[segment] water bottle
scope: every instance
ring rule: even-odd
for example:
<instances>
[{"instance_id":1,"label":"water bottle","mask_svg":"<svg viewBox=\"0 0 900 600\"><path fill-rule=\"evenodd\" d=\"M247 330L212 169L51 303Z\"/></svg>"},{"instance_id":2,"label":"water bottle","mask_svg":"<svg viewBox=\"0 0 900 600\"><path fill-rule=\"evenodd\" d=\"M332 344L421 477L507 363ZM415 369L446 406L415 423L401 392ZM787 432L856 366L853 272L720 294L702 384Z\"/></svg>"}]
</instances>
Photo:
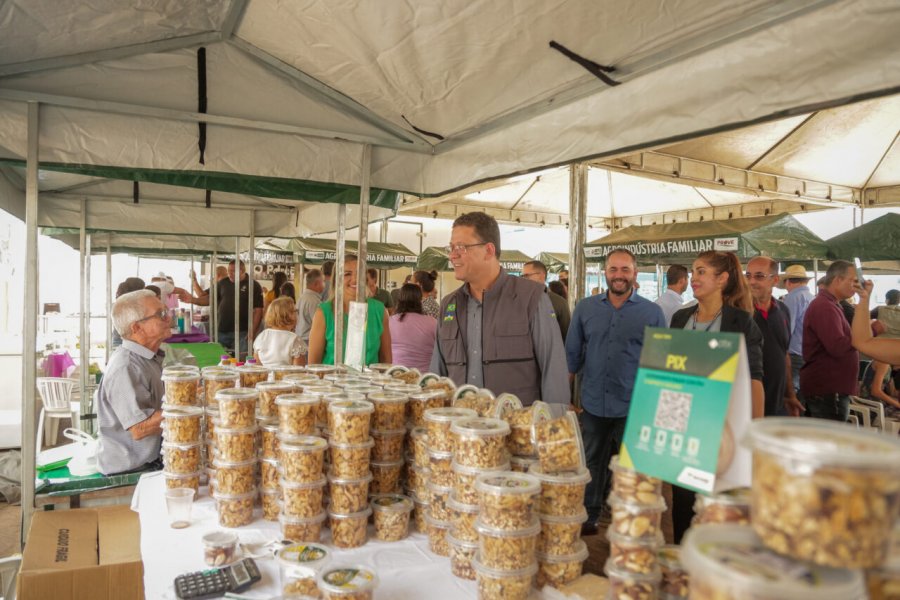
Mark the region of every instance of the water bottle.
<instances>
[{"instance_id":1,"label":"water bottle","mask_svg":"<svg viewBox=\"0 0 900 600\"><path fill-rule=\"evenodd\" d=\"M224 354L219 357L221 358L220 359L219 366L224 366L222 367L230 366L232 360L229 354Z\"/></svg>"},{"instance_id":2,"label":"water bottle","mask_svg":"<svg viewBox=\"0 0 900 600\"><path fill-rule=\"evenodd\" d=\"M185 334L185 316L184 309L180 309L178 313L177 324L178 330L180 334Z\"/></svg>"}]
</instances>

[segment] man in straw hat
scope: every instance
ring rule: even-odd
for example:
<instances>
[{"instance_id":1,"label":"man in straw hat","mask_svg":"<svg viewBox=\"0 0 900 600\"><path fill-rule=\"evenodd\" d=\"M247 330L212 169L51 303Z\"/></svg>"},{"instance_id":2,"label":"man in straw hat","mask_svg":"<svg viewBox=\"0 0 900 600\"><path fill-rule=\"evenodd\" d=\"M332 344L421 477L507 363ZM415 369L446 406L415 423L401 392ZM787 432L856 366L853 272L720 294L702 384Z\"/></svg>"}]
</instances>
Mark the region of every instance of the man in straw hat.
<instances>
[{"instance_id":1,"label":"man in straw hat","mask_svg":"<svg viewBox=\"0 0 900 600\"><path fill-rule=\"evenodd\" d=\"M802 265L789 265L779 278L788 293L782 300L789 310L790 316L791 337L788 352L791 361L792 379L795 390L799 391L799 377L800 369L803 365L802 348L803 321L807 308L814 297L809 288L808 284L811 278Z\"/></svg>"}]
</instances>

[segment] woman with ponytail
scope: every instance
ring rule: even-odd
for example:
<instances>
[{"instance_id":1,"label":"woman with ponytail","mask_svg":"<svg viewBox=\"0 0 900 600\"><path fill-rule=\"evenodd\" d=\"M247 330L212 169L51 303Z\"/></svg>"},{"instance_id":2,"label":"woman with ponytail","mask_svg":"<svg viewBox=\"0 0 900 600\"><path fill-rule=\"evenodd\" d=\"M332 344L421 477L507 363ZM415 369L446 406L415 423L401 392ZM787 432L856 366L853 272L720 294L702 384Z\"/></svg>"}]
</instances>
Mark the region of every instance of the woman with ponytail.
<instances>
[{"instance_id":1,"label":"woman with ponytail","mask_svg":"<svg viewBox=\"0 0 900 600\"><path fill-rule=\"evenodd\" d=\"M423 314L438 319L440 312L440 308L439 304L434 297L435 283L438 275L436 271L429 272L422 270L414 272L412 278L412 282L421 288L423 295L422 304Z\"/></svg>"},{"instance_id":2,"label":"woman with ponytail","mask_svg":"<svg viewBox=\"0 0 900 600\"><path fill-rule=\"evenodd\" d=\"M762 334L753 319L753 306L750 291L739 260L735 254L728 252L707 251L698 255L693 264L691 272L691 287L698 304L677 311L672 317L671 328L705 331L742 333L745 337L751 380L752 418L762 418L764 409ZM692 522L695 496L694 492L673 485L673 520L674 540L677 545Z\"/></svg>"}]
</instances>

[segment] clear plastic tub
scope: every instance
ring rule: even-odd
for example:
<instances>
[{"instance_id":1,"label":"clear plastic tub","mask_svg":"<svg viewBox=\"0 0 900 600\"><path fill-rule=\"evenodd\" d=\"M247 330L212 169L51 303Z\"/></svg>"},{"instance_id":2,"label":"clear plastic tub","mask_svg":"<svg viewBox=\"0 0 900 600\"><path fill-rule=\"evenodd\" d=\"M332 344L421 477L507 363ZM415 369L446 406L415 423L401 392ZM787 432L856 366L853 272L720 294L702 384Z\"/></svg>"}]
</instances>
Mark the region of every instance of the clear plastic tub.
<instances>
[{"instance_id":1,"label":"clear plastic tub","mask_svg":"<svg viewBox=\"0 0 900 600\"><path fill-rule=\"evenodd\" d=\"M328 406L328 428L332 442L345 444L366 443L370 438L370 423L374 410L374 406L371 402L363 400L340 400L331 402Z\"/></svg>"},{"instance_id":2,"label":"clear plastic tub","mask_svg":"<svg viewBox=\"0 0 900 600\"><path fill-rule=\"evenodd\" d=\"M216 470L216 489L218 493L229 494L244 494L257 489L256 475L258 462L255 457L247 460L238 462L230 462L218 459L214 459L212 464Z\"/></svg>"},{"instance_id":3,"label":"clear plastic tub","mask_svg":"<svg viewBox=\"0 0 900 600\"><path fill-rule=\"evenodd\" d=\"M427 429L423 426L418 426L413 428L409 432L409 446L413 461L418 467L429 469Z\"/></svg>"},{"instance_id":4,"label":"clear plastic tub","mask_svg":"<svg viewBox=\"0 0 900 600\"><path fill-rule=\"evenodd\" d=\"M449 522L452 516L449 506L449 501L453 488L447 487L437 486L431 483L427 483L427 499L429 506L429 514L433 519L443 522Z\"/></svg>"},{"instance_id":5,"label":"clear plastic tub","mask_svg":"<svg viewBox=\"0 0 900 600\"><path fill-rule=\"evenodd\" d=\"M510 430L508 423L500 419L484 418L470 418L454 421L451 426L451 431L454 437L454 460L461 465L486 468L494 467L509 462L506 446L506 439Z\"/></svg>"},{"instance_id":6,"label":"clear plastic tub","mask_svg":"<svg viewBox=\"0 0 900 600\"><path fill-rule=\"evenodd\" d=\"M408 395L381 391L367 394L368 401L373 403L375 409L372 419L372 428L378 430L387 431L405 429L405 423L406 405L408 401Z\"/></svg>"},{"instance_id":7,"label":"clear plastic tub","mask_svg":"<svg viewBox=\"0 0 900 600\"><path fill-rule=\"evenodd\" d=\"M408 489L413 490L415 494L421 498L427 498L428 494L427 487L430 481L430 470L421 468L414 465L409 465L407 472L407 479L406 484Z\"/></svg>"},{"instance_id":8,"label":"clear plastic tub","mask_svg":"<svg viewBox=\"0 0 900 600\"><path fill-rule=\"evenodd\" d=\"M255 388L256 384L267 380L269 376L269 369L261 365L242 365L244 366L237 367L236 370L240 378L240 383L241 387L250 388Z\"/></svg>"},{"instance_id":9,"label":"clear plastic tub","mask_svg":"<svg viewBox=\"0 0 900 600\"><path fill-rule=\"evenodd\" d=\"M327 428L327 407L331 399L338 397L342 392L340 388L329 385L321 385L321 381L319 385L306 385L303 390L303 393L312 396L317 397L319 401L316 407L316 425L323 429Z\"/></svg>"},{"instance_id":10,"label":"clear plastic tub","mask_svg":"<svg viewBox=\"0 0 900 600\"><path fill-rule=\"evenodd\" d=\"M527 473L532 465L539 464L539 460L535 457L530 457L510 456L510 465L509 469L516 472Z\"/></svg>"},{"instance_id":11,"label":"clear plastic tub","mask_svg":"<svg viewBox=\"0 0 900 600\"><path fill-rule=\"evenodd\" d=\"M486 566L494 569L513 570L527 567L535 561L537 540L541 526L540 522L536 516L528 526L516 530L504 529L497 529L486 525L480 516L475 525L479 535L479 560Z\"/></svg>"},{"instance_id":12,"label":"clear plastic tub","mask_svg":"<svg viewBox=\"0 0 900 600\"><path fill-rule=\"evenodd\" d=\"M872 568L880 566L887 557L892 529L900 510L900 442L896 438L863 431L823 419L773 418L752 422L746 441L753 451L752 524L763 542L778 553L838 568Z\"/></svg>"},{"instance_id":13,"label":"clear plastic tub","mask_svg":"<svg viewBox=\"0 0 900 600\"><path fill-rule=\"evenodd\" d=\"M452 486L454 482L453 472L451 466L453 463L453 453L437 451L430 449L428 451L429 461L430 481L436 485L447 487Z\"/></svg>"},{"instance_id":14,"label":"clear plastic tub","mask_svg":"<svg viewBox=\"0 0 900 600\"><path fill-rule=\"evenodd\" d=\"M536 519L533 509L541 487L540 481L531 475L505 471L507 472L488 473L478 476L475 483L475 488L480 495L481 519L486 527L512 531L529 527Z\"/></svg>"},{"instance_id":15,"label":"clear plastic tub","mask_svg":"<svg viewBox=\"0 0 900 600\"><path fill-rule=\"evenodd\" d=\"M379 461L394 461L403 459L404 440L406 433L405 429L382 431L373 429L372 433L372 437L374 444L372 451L372 460Z\"/></svg>"},{"instance_id":16,"label":"clear plastic tub","mask_svg":"<svg viewBox=\"0 0 900 600\"><path fill-rule=\"evenodd\" d=\"M284 375L280 381L289 382L293 385L293 393L304 393L308 387L316 386L320 386L322 382L315 376L304 372L302 373L299 372L295 373L292 372Z\"/></svg>"},{"instance_id":17,"label":"clear plastic tub","mask_svg":"<svg viewBox=\"0 0 900 600\"><path fill-rule=\"evenodd\" d=\"M163 475L165 479L166 489L180 488L190 488L194 490L194 498L196 499L199 493L201 471L198 470L197 472L188 474L176 474L163 471Z\"/></svg>"},{"instance_id":18,"label":"clear plastic tub","mask_svg":"<svg viewBox=\"0 0 900 600\"><path fill-rule=\"evenodd\" d=\"M279 515L278 519L281 526L281 534L284 539L293 541L310 542L318 542L321 537L321 533L324 522L327 517L327 512L323 511L311 517L297 517L284 514Z\"/></svg>"},{"instance_id":19,"label":"clear plastic tub","mask_svg":"<svg viewBox=\"0 0 900 600\"><path fill-rule=\"evenodd\" d=\"M611 458L609 468L612 473L612 491L620 497L634 503L653 505L657 503L662 494L662 484L661 480L637 472L633 469L620 464L618 454Z\"/></svg>"},{"instance_id":20,"label":"clear plastic tub","mask_svg":"<svg viewBox=\"0 0 900 600\"><path fill-rule=\"evenodd\" d=\"M368 497L369 487L373 478L371 474L357 478L340 478L332 475L328 476L330 500L330 510L341 514L356 513L365 509L368 505Z\"/></svg>"},{"instance_id":21,"label":"clear plastic tub","mask_svg":"<svg viewBox=\"0 0 900 600\"><path fill-rule=\"evenodd\" d=\"M656 538L661 530L661 518L666 509L666 504L663 498L659 497L657 503L653 505L637 503L620 498L614 494L610 494L608 501L611 508L612 514L610 529L621 535L629 536L635 538Z\"/></svg>"},{"instance_id":22,"label":"clear plastic tub","mask_svg":"<svg viewBox=\"0 0 900 600\"><path fill-rule=\"evenodd\" d=\"M238 387L240 388L228 388L218 391L215 398L219 409L219 422L222 427L235 428L247 427L256 424L256 410L259 397L257 390L250 388Z\"/></svg>"},{"instance_id":23,"label":"clear plastic tub","mask_svg":"<svg viewBox=\"0 0 900 600\"><path fill-rule=\"evenodd\" d=\"M204 412L202 408L190 406L174 406L165 404L162 408L164 435L165 441L172 443L187 444L201 442L202 425L201 423Z\"/></svg>"},{"instance_id":24,"label":"clear plastic tub","mask_svg":"<svg viewBox=\"0 0 900 600\"><path fill-rule=\"evenodd\" d=\"M253 510L257 495L256 489L250 492L242 494L222 494L217 491L213 496L215 501L218 517L219 526L233 528L249 525L253 520Z\"/></svg>"},{"instance_id":25,"label":"clear plastic tub","mask_svg":"<svg viewBox=\"0 0 900 600\"><path fill-rule=\"evenodd\" d=\"M478 505L470 505L459 502L452 493L448 503L451 515L451 522L453 525L452 533L460 540L466 542L478 542L478 533L475 526L480 510Z\"/></svg>"},{"instance_id":26,"label":"clear plastic tub","mask_svg":"<svg viewBox=\"0 0 900 600\"><path fill-rule=\"evenodd\" d=\"M204 394L207 406L217 406L215 398L217 392L223 389L238 387L240 380L239 376L234 369L215 368L208 370L204 370L202 374Z\"/></svg>"},{"instance_id":27,"label":"clear plastic tub","mask_svg":"<svg viewBox=\"0 0 900 600\"><path fill-rule=\"evenodd\" d=\"M425 411L429 409L440 408L445 406L446 395L441 391L434 390L428 391L424 391L416 385L416 390L410 391L408 385L406 392L409 398L407 405L407 417L412 426L416 427L425 425L424 416ZM386 386L384 391L399 391L393 386Z\"/></svg>"},{"instance_id":28,"label":"clear plastic tub","mask_svg":"<svg viewBox=\"0 0 900 600\"><path fill-rule=\"evenodd\" d=\"M430 515L426 515L426 530L429 541L429 548L432 553L441 556L450 556L450 547L447 538L452 527L452 523L448 521L444 521L434 518Z\"/></svg>"},{"instance_id":29,"label":"clear plastic tub","mask_svg":"<svg viewBox=\"0 0 900 600\"><path fill-rule=\"evenodd\" d=\"M204 560L207 565L213 567L221 567L229 564L234 561L236 553L238 541L238 537L234 532L218 531L213 531L202 536L202 542L204 549Z\"/></svg>"},{"instance_id":30,"label":"clear plastic tub","mask_svg":"<svg viewBox=\"0 0 900 600\"><path fill-rule=\"evenodd\" d=\"M413 501L408 497L397 494L374 495L371 504L374 519L375 538L384 541L399 541L408 537L410 517L414 507Z\"/></svg>"},{"instance_id":31,"label":"clear plastic tub","mask_svg":"<svg viewBox=\"0 0 900 600\"><path fill-rule=\"evenodd\" d=\"M260 498L262 510L262 516L264 520L271 521L277 521L281 513L282 501L282 494L280 489L270 490L272 489L260 489Z\"/></svg>"},{"instance_id":32,"label":"clear plastic tub","mask_svg":"<svg viewBox=\"0 0 900 600\"><path fill-rule=\"evenodd\" d=\"M452 406L471 409L476 411L480 417L491 418L495 418L497 400L494 394L490 390L483 388L480 389L472 385L465 385L456 389L452 397ZM518 408L522 408L520 402Z\"/></svg>"},{"instance_id":33,"label":"clear plastic tub","mask_svg":"<svg viewBox=\"0 0 900 600\"><path fill-rule=\"evenodd\" d=\"M487 473L493 473L510 470L510 463L505 464L490 468L469 467L457 464L454 460L451 465L453 479L454 495L461 503L478 505L481 501L481 497L475 486L475 482L478 476Z\"/></svg>"},{"instance_id":34,"label":"clear plastic tub","mask_svg":"<svg viewBox=\"0 0 900 600\"><path fill-rule=\"evenodd\" d=\"M660 571L648 574L638 574L621 570L614 565L611 560L607 560L603 570L609 581L609 590L607 600L659 600L659 587L661 576Z\"/></svg>"},{"instance_id":35,"label":"clear plastic tub","mask_svg":"<svg viewBox=\"0 0 900 600\"><path fill-rule=\"evenodd\" d=\"M431 408L424 411L424 419L428 440L429 451L452 453L454 448L451 427L453 423L462 419L475 418L479 415L471 409L447 407Z\"/></svg>"},{"instance_id":36,"label":"clear plastic tub","mask_svg":"<svg viewBox=\"0 0 900 600\"><path fill-rule=\"evenodd\" d=\"M386 373L387 371L391 369L394 365L390 363L375 363L368 365L368 369L377 373L382 374Z\"/></svg>"},{"instance_id":37,"label":"clear plastic tub","mask_svg":"<svg viewBox=\"0 0 900 600\"><path fill-rule=\"evenodd\" d=\"M554 419L533 423L533 439L543 472L548 473L554 473L566 471L577 471L585 467L585 460L584 447L579 423L574 412L569 411L564 416Z\"/></svg>"},{"instance_id":38,"label":"clear plastic tub","mask_svg":"<svg viewBox=\"0 0 900 600\"><path fill-rule=\"evenodd\" d=\"M307 376L308 374L305 366L297 365L275 365L268 367L269 373L270 371L272 381L282 381L289 375L294 375Z\"/></svg>"},{"instance_id":39,"label":"clear plastic tub","mask_svg":"<svg viewBox=\"0 0 900 600\"><path fill-rule=\"evenodd\" d=\"M645 575L658 571L658 551L665 543L661 532L655 537L634 538L626 535L621 535L611 530L607 530L606 536L610 544L610 561L620 570Z\"/></svg>"},{"instance_id":40,"label":"clear plastic tub","mask_svg":"<svg viewBox=\"0 0 900 600\"><path fill-rule=\"evenodd\" d=\"M527 600L530 596L533 583L538 567L536 560L524 568L513 570L503 570L490 568L480 562L477 557L472 559L471 563L476 575L478 595L479 600Z\"/></svg>"},{"instance_id":41,"label":"clear plastic tub","mask_svg":"<svg viewBox=\"0 0 900 600\"><path fill-rule=\"evenodd\" d=\"M189 474L194 473L200 470L202 466L202 454L201 450L202 444L198 442L186 444L181 444L169 442L162 443L163 462L166 472L177 474Z\"/></svg>"},{"instance_id":42,"label":"clear plastic tub","mask_svg":"<svg viewBox=\"0 0 900 600\"><path fill-rule=\"evenodd\" d=\"M166 403L172 406L199 406L197 391L200 380L200 374L196 369L191 371L179 371L163 373L161 378L165 385L165 391Z\"/></svg>"},{"instance_id":43,"label":"clear plastic tub","mask_svg":"<svg viewBox=\"0 0 900 600\"><path fill-rule=\"evenodd\" d=\"M401 475L404 465L404 460L398 460L394 461L371 461L370 468L373 478L370 488L370 493L375 494L395 494L400 492L402 488L401 481Z\"/></svg>"},{"instance_id":44,"label":"clear plastic tub","mask_svg":"<svg viewBox=\"0 0 900 600\"><path fill-rule=\"evenodd\" d=\"M279 459L278 419L266 419L258 418L257 422L259 429L259 452L260 458Z\"/></svg>"},{"instance_id":45,"label":"clear plastic tub","mask_svg":"<svg viewBox=\"0 0 900 600\"><path fill-rule=\"evenodd\" d=\"M864 583L860 572L846 569L835 569L799 561L769 550L749 526L722 524L709 524L691 527L682 543L680 560L690 576L690 598L704 600L723 598L739 598L743 600L765 600L787 598L794 600L847 600L865 597Z\"/></svg>"},{"instance_id":46,"label":"clear plastic tub","mask_svg":"<svg viewBox=\"0 0 900 600\"><path fill-rule=\"evenodd\" d=\"M575 471L569 471L552 474L544 472L539 464L534 464L528 472L541 482L541 491L539 501L538 511L544 515L571 516L580 514L584 506L584 501L586 485L591 479L590 472L585 468Z\"/></svg>"},{"instance_id":47,"label":"clear plastic tub","mask_svg":"<svg viewBox=\"0 0 900 600\"><path fill-rule=\"evenodd\" d=\"M750 489L746 488L741 488L709 496L697 494L694 506L695 517L692 524L719 523L729 523L745 525L750 524L750 512L751 508Z\"/></svg>"},{"instance_id":48,"label":"clear plastic tub","mask_svg":"<svg viewBox=\"0 0 900 600\"><path fill-rule=\"evenodd\" d=\"M321 380L324 376L330 374L335 373L339 370L334 365L314 364L306 365L306 371L310 374L314 375Z\"/></svg>"},{"instance_id":49,"label":"clear plastic tub","mask_svg":"<svg viewBox=\"0 0 900 600\"><path fill-rule=\"evenodd\" d=\"M324 600L373 600L378 581L376 573L370 568L357 565L346 565L329 567L321 571L317 577L317 583L324 596Z\"/></svg>"},{"instance_id":50,"label":"clear plastic tub","mask_svg":"<svg viewBox=\"0 0 900 600\"><path fill-rule=\"evenodd\" d=\"M427 527L426 518L430 513L430 506L426 499L421 498L414 494L409 494L414 503L413 518L413 522L415 531L421 533L427 533Z\"/></svg>"},{"instance_id":51,"label":"clear plastic tub","mask_svg":"<svg viewBox=\"0 0 900 600\"><path fill-rule=\"evenodd\" d=\"M257 457L256 441L257 427L255 423L251 426L242 428L227 428L223 426L217 427L215 432L216 440L216 449L221 460L232 462L240 462Z\"/></svg>"},{"instance_id":52,"label":"clear plastic tub","mask_svg":"<svg viewBox=\"0 0 900 600\"><path fill-rule=\"evenodd\" d=\"M278 461L274 459L262 459L259 461L260 473L260 487L265 490L280 490L280 471Z\"/></svg>"},{"instance_id":53,"label":"clear plastic tub","mask_svg":"<svg viewBox=\"0 0 900 600\"><path fill-rule=\"evenodd\" d=\"M280 444L280 461L283 478L287 481L300 483L318 481L323 473L324 460L327 443L323 438L312 436L292 436L280 434L279 440Z\"/></svg>"},{"instance_id":54,"label":"clear plastic tub","mask_svg":"<svg viewBox=\"0 0 900 600\"><path fill-rule=\"evenodd\" d=\"M549 407L545 402L535 401L530 407L510 410L504 419L510 424L510 434L507 440L507 446L511 455L516 456L536 456L537 452L532 439L532 430L535 423L553 419Z\"/></svg>"},{"instance_id":55,"label":"clear plastic tub","mask_svg":"<svg viewBox=\"0 0 900 600\"><path fill-rule=\"evenodd\" d=\"M274 381L270 382L261 382L256 385L256 389L259 394L258 408L257 411L259 416L265 418L278 417L277 406L276 408L275 401L278 396L286 394L294 393L294 385L289 381Z\"/></svg>"},{"instance_id":56,"label":"clear plastic tub","mask_svg":"<svg viewBox=\"0 0 900 600\"><path fill-rule=\"evenodd\" d=\"M660 586L661 596L666 599L688 598L690 589L688 575L680 561L680 545L665 545L658 550L657 558L662 578Z\"/></svg>"},{"instance_id":57,"label":"clear plastic tub","mask_svg":"<svg viewBox=\"0 0 900 600\"><path fill-rule=\"evenodd\" d=\"M285 515L309 518L320 514L323 508L324 491L327 480L324 476L318 481L310 483L299 483L287 482L282 479L280 483L283 494L283 511Z\"/></svg>"},{"instance_id":58,"label":"clear plastic tub","mask_svg":"<svg viewBox=\"0 0 900 600\"><path fill-rule=\"evenodd\" d=\"M299 544L292 544L282 548L277 552L275 558L279 566L280 578L282 589L282 597L286 599L297 599L310 596L319 597L319 592L316 581L316 577L321 569L326 567L331 558L331 552L326 546L315 543L303 543Z\"/></svg>"},{"instance_id":59,"label":"clear plastic tub","mask_svg":"<svg viewBox=\"0 0 900 600\"><path fill-rule=\"evenodd\" d=\"M354 443L348 444L336 443L331 439L329 446L331 469L332 474L337 477L352 478L361 477L369 472L370 458L375 442L371 438L362 443Z\"/></svg>"},{"instance_id":60,"label":"clear plastic tub","mask_svg":"<svg viewBox=\"0 0 900 600\"><path fill-rule=\"evenodd\" d=\"M289 435L311 435L315 434L316 418L316 412L321 399L318 394L304 393L302 394L285 394L278 396L275 400L278 415L279 431Z\"/></svg>"},{"instance_id":61,"label":"clear plastic tub","mask_svg":"<svg viewBox=\"0 0 900 600\"><path fill-rule=\"evenodd\" d=\"M451 571L453 575L462 579L475 580L476 577L472 562L476 557L478 552L478 545L477 540L473 542L461 540L455 536L455 530L452 530L445 538L450 548L450 557Z\"/></svg>"},{"instance_id":62,"label":"clear plastic tub","mask_svg":"<svg viewBox=\"0 0 900 600\"><path fill-rule=\"evenodd\" d=\"M215 428L219 422L219 414L218 407L214 405L207 405L204 409L204 416L203 423L205 424L206 436L210 439L214 438L214 432Z\"/></svg>"},{"instance_id":63,"label":"clear plastic tub","mask_svg":"<svg viewBox=\"0 0 900 600\"><path fill-rule=\"evenodd\" d=\"M567 555L576 553L582 525L588 518L585 508L581 507L580 513L572 516L558 516L539 514L541 525L541 534L538 540L537 552L549 555Z\"/></svg>"},{"instance_id":64,"label":"clear plastic tub","mask_svg":"<svg viewBox=\"0 0 900 600\"><path fill-rule=\"evenodd\" d=\"M342 514L331 511L328 512L333 546L340 548L355 548L364 545L367 540L367 526L369 517L372 513L372 508L367 506L362 511L346 514Z\"/></svg>"},{"instance_id":65,"label":"clear plastic tub","mask_svg":"<svg viewBox=\"0 0 900 600\"><path fill-rule=\"evenodd\" d=\"M537 588L543 588L546 584L557 589L577 579L582 575L583 563L590 556L585 541L579 541L576 551L566 555L549 555L538 553L537 557L539 568L537 575Z\"/></svg>"}]
</instances>

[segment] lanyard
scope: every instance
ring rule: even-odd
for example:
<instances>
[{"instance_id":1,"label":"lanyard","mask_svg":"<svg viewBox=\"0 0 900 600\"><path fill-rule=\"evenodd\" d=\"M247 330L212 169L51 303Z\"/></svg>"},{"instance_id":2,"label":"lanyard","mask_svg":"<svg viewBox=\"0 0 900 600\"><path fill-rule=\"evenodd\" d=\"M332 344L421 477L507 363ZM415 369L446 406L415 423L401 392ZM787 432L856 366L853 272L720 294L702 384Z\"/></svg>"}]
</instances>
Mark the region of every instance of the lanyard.
<instances>
[{"instance_id":1,"label":"lanyard","mask_svg":"<svg viewBox=\"0 0 900 600\"><path fill-rule=\"evenodd\" d=\"M707 325L704 331L709 332L711 328L716 321L721 315L722 311L720 309L711 321ZM692 319L691 328L692 330L696 330L696 326L697 322L696 317L699 310L692 315Z\"/></svg>"}]
</instances>

